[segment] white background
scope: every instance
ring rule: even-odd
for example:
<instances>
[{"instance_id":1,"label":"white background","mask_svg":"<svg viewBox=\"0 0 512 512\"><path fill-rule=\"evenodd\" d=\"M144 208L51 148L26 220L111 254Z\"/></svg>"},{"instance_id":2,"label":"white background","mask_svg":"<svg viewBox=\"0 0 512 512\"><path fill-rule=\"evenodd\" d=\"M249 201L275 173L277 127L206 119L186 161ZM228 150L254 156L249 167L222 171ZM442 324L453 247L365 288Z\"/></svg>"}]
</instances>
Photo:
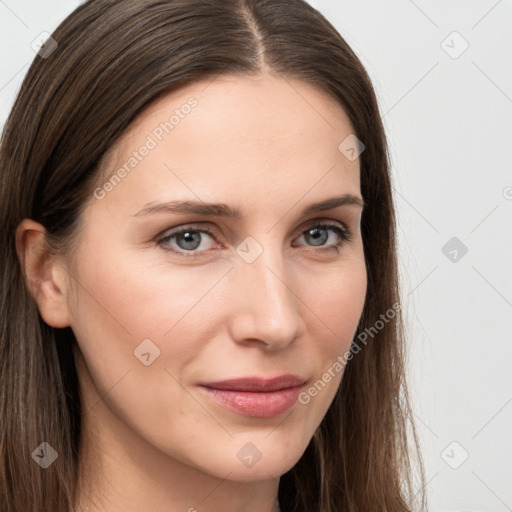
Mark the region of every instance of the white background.
<instances>
[{"instance_id":1,"label":"white background","mask_svg":"<svg viewBox=\"0 0 512 512\"><path fill-rule=\"evenodd\" d=\"M512 146L512 2L508 0L418 0L310 1L332 22L362 60L375 85L389 141L395 194L398 209L403 298L409 329L409 379L425 462L430 510L437 512L452 510L477 510L497 512L512 510ZM0 125L4 123L34 53L30 44L42 31L50 32L80 3L76 0L0 0ZM458 237L457 245L441 250L452 237ZM461 242L468 248L462 256Z\"/></svg>"}]
</instances>

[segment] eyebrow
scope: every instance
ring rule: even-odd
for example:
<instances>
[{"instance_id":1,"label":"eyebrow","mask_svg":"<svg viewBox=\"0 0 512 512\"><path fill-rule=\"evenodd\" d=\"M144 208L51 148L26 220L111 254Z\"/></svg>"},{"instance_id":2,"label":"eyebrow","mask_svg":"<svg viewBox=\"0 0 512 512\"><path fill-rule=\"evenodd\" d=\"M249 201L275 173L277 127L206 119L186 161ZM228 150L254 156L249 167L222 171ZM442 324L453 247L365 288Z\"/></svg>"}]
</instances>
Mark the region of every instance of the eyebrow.
<instances>
[{"instance_id":1,"label":"eyebrow","mask_svg":"<svg viewBox=\"0 0 512 512\"><path fill-rule=\"evenodd\" d=\"M132 216L143 216L158 213L189 213L204 216L222 217L232 219L240 219L242 216L240 211L223 203L207 203L187 200L183 201L176 200L158 204L150 203L146 204L142 209ZM330 198L310 205L302 210L301 215L308 215L313 213L325 211L344 206L355 206L363 208L367 205L361 197L351 194L344 195Z\"/></svg>"}]
</instances>

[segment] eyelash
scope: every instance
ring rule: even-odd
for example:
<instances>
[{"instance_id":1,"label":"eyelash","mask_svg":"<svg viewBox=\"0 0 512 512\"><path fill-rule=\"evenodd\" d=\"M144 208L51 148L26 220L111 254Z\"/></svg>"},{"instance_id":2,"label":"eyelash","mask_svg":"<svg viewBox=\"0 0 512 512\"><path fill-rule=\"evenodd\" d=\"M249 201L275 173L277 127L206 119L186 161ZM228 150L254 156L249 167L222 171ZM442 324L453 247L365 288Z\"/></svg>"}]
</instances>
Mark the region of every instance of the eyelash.
<instances>
[{"instance_id":1,"label":"eyelash","mask_svg":"<svg viewBox=\"0 0 512 512\"><path fill-rule=\"evenodd\" d=\"M174 231L158 239L158 244L166 251L185 257L200 257L202 253L208 251L187 251L171 249L171 248L163 242L167 242L179 235L183 233L189 232L206 233L214 239L216 235L214 231L208 228L198 228L192 225L187 225L181 227ZM320 252L335 250L339 253L339 248L352 240L353 236L351 232L347 227L329 223L319 223L309 225L299 234L301 235L315 228L326 229L332 230L339 236L339 241L333 245L325 247L320 247L316 250Z\"/></svg>"}]
</instances>

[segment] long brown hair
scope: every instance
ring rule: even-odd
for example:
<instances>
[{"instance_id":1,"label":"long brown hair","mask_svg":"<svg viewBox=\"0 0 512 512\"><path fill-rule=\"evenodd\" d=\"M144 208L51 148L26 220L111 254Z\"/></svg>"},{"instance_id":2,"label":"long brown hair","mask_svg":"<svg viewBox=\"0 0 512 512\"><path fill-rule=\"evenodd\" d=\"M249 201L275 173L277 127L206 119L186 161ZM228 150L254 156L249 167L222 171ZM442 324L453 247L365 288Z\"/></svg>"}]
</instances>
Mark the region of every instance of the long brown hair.
<instances>
[{"instance_id":1,"label":"long brown hair","mask_svg":"<svg viewBox=\"0 0 512 512\"><path fill-rule=\"evenodd\" d=\"M74 355L76 340L70 328L55 329L44 322L30 292L15 247L15 229L25 217L41 223L47 230L49 250L66 251L77 234L82 211L109 150L148 104L186 84L224 74L249 75L265 69L315 85L343 106L364 149L360 156L361 191L366 204L361 225L368 276L367 298L354 343L373 328L363 347L346 366L341 385L332 404L300 461L279 480L279 496L282 512L398 512L426 506L423 466L405 379L405 350L398 282L395 217L386 140L374 90L363 65L334 27L304 0L122 0L89 0L78 7L51 35L59 46L46 45L46 53L36 56L24 80L2 134L0 153L1 290L0 309L0 508L2 512L72 511L77 494L77 473L82 413ZM44 471L30 456L44 440L58 452L58 460ZM393 307L396 313L376 329L379 318ZM412 463L409 448L414 447L417 465ZM414 490L413 469L420 471Z\"/></svg>"}]
</instances>

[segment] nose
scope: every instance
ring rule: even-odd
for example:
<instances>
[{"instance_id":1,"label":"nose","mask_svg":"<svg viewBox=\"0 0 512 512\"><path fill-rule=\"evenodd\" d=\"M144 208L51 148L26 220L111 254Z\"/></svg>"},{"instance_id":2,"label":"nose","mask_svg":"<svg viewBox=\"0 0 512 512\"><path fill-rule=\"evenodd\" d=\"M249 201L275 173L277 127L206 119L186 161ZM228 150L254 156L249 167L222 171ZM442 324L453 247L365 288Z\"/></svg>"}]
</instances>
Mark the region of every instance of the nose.
<instances>
[{"instance_id":1,"label":"nose","mask_svg":"<svg viewBox=\"0 0 512 512\"><path fill-rule=\"evenodd\" d=\"M229 325L231 337L238 343L245 345L259 346L267 350L277 350L282 349L293 343L302 332L302 320L299 310L300 301L290 282L290 271L286 269L282 256L278 252L267 248L252 264L245 261L237 261L231 273L232 284L231 288L232 292L231 298L234 306L232 310Z\"/></svg>"}]
</instances>

